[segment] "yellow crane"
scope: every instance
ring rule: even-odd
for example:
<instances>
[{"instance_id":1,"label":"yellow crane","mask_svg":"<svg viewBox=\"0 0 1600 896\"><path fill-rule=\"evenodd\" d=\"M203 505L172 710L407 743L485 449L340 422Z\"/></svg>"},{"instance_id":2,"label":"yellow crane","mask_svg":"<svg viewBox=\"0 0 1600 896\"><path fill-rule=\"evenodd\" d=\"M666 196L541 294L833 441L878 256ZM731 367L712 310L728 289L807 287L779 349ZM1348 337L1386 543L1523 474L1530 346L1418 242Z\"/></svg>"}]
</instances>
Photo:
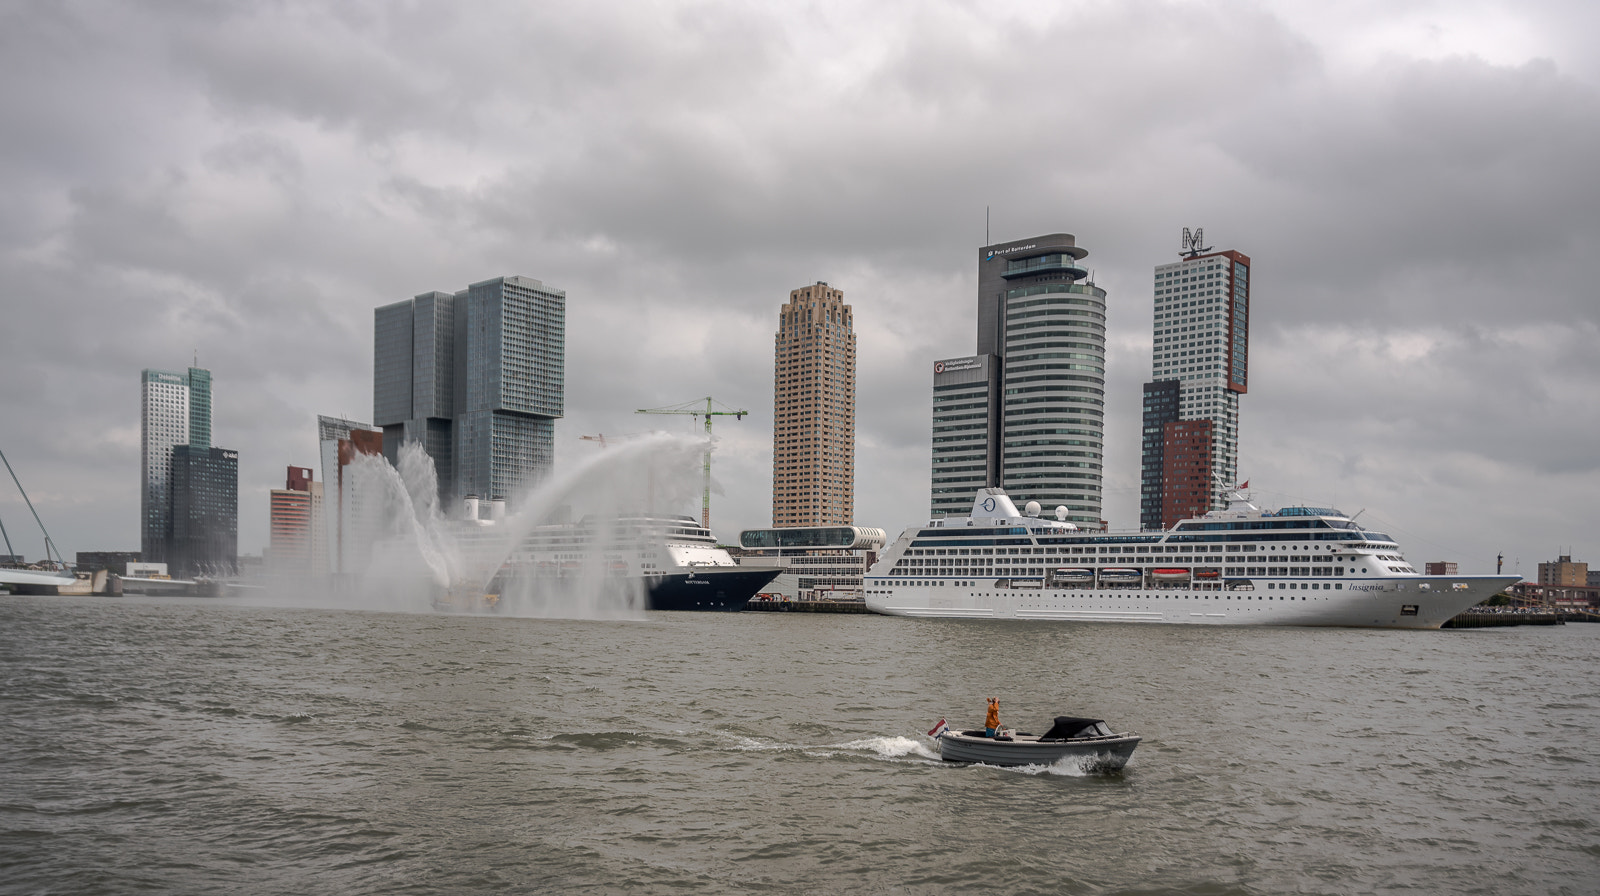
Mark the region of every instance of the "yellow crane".
<instances>
[{"instance_id":1,"label":"yellow crane","mask_svg":"<svg viewBox=\"0 0 1600 896\"><path fill-rule=\"evenodd\" d=\"M639 409L635 413L646 414L690 415L696 417L704 416L704 426L707 442L703 458L704 484L702 506L702 525L709 530L710 512L711 462L710 457L713 416L733 416L738 420L750 413L746 410L730 408L715 401L709 396L703 399L705 405L703 410L699 408L699 399L676 406L650 409ZM714 410L714 405L724 408L724 410Z\"/></svg>"}]
</instances>

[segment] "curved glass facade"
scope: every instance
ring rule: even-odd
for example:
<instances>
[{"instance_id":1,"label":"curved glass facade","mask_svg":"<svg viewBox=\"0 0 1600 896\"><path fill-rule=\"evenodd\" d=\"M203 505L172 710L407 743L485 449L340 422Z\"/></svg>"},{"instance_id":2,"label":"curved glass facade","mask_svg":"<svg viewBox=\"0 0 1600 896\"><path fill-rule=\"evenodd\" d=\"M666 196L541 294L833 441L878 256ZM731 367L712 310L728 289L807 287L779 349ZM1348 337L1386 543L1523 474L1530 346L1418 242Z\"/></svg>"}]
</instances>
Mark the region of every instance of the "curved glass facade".
<instances>
[{"instance_id":1,"label":"curved glass facade","mask_svg":"<svg viewBox=\"0 0 1600 896\"><path fill-rule=\"evenodd\" d=\"M753 550L798 549L855 549L874 550L882 547L886 542L886 533L880 529L846 526L842 527L801 527L747 530L741 531L740 542L743 548Z\"/></svg>"},{"instance_id":2,"label":"curved glass facade","mask_svg":"<svg viewBox=\"0 0 1600 896\"><path fill-rule=\"evenodd\" d=\"M1071 282L1085 273L1077 267L1040 265L1061 280L1008 288L1003 308L1004 322L1002 477L1004 486L1022 499L1038 501L1047 510L1065 505L1069 522L1096 528L1101 518L1105 381L1105 344L1106 292L1092 285ZM1052 350L1070 347L1076 351Z\"/></svg>"},{"instance_id":3,"label":"curved glass facade","mask_svg":"<svg viewBox=\"0 0 1600 896\"><path fill-rule=\"evenodd\" d=\"M935 517L965 514L977 489L1004 486L1019 502L1036 501L1048 512L1065 506L1067 520L1087 529L1101 525L1105 394L1106 292L1086 280L1089 273L1079 262L1088 254L1069 233L1056 233L979 248L977 355L935 363L933 402L931 507Z\"/></svg>"}]
</instances>

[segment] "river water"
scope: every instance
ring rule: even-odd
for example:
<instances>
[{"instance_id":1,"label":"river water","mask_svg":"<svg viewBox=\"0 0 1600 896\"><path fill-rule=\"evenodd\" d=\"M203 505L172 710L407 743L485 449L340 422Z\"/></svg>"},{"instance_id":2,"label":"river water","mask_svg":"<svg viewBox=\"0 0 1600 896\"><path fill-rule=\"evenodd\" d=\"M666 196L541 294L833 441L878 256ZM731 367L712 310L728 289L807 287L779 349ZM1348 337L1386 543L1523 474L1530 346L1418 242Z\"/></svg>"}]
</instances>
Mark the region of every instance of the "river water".
<instances>
[{"instance_id":1,"label":"river water","mask_svg":"<svg viewBox=\"0 0 1600 896\"><path fill-rule=\"evenodd\" d=\"M0 597L0 890L9 893L322 893L615 892L946 893L961 890L1116 894L1593 893L1600 889L1599 625L1434 632L924 621L868 616L649 614L635 620L581 621L257 607L195 600ZM939 763L924 732L943 716L958 728L980 725L987 695L1000 696L1004 724L1032 731L1057 714L1095 715L1146 737L1123 774L1088 777L1068 769L1009 770Z\"/></svg>"}]
</instances>

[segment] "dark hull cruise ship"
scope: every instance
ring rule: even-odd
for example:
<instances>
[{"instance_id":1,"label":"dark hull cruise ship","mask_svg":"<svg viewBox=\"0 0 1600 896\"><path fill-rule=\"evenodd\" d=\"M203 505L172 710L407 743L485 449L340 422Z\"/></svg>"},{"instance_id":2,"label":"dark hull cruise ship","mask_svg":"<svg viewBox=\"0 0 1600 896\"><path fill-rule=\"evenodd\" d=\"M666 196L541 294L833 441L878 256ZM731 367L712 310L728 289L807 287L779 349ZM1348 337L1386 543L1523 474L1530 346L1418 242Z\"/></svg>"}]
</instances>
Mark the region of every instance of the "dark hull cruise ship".
<instances>
[{"instance_id":1,"label":"dark hull cruise ship","mask_svg":"<svg viewBox=\"0 0 1600 896\"><path fill-rule=\"evenodd\" d=\"M1411 568L1390 536L1365 529L1338 510L1301 506L1265 512L1235 494L1228 509L1178 523L1171 530L1120 533L1082 530L1064 520L1041 519L1035 501L1020 513L1002 488L980 489L969 517L944 519L906 530L869 571L864 582L866 605L878 613L901 616L1228 625L1332 626L1433 629L1521 579L1515 576L1425 576Z\"/></svg>"},{"instance_id":2,"label":"dark hull cruise ship","mask_svg":"<svg viewBox=\"0 0 1600 896\"><path fill-rule=\"evenodd\" d=\"M608 583L642 591L644 609L672 611L737 611L782 571L776 566L738 565L716 541L711 532L692 518L640 516L601 521L589 518L574 524L554 524L533 528L487 590L498 595L510 580L527 579L537 590L576 588Z\"/></svg>"}]
</instances>

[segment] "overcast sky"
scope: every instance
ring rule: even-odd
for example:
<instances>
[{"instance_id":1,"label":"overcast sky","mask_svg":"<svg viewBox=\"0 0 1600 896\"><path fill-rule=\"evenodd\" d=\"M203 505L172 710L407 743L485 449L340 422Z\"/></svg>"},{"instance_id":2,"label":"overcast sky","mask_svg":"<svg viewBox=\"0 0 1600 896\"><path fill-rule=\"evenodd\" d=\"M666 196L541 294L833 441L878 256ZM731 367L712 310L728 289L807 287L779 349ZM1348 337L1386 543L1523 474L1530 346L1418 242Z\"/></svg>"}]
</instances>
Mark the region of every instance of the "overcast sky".
<instances>
[{"instance_id":1,"label":"overcast sky","mask_svg":"<svg viewBox=\"0 0 1600 896\"><path fill-rule=\"evenodd\" d=\"M1334 504L1398 537L1411 561L1456 560L1465 572L1492 572L1496 554L1525 576L1560 552L1600 565L1600 301L1593 272L1600 236L1600 3L1442 2L681 3L393 2L105 3L21 1L0 5L0 443L63 551L139 549L139 371L198 363L214 372L214 444L240 450L240 552L259 553L267 538L267 494L290 464L316 466L315 415L372 419L372 308L508 273L538 278L567 292L566 418L556 425L558 467L599 449L579 435L692 430L693 420L632 414L709 395L752 416L718 420L713 526L724 541L771 520L772 337L788 291L821 279L844 291L858 326L857 523L898 531L927 515L931 362L975 350L976 260L989 207L994 242L1065 230L1075 234L1109 303L1105 514L1114 526L1137 526L1140 384L1150 377L1152 267L1176 260L1183 226L1253 258L1250 393L1241 399L1240 471L1262 505ZM7 481L0 521L30 560L42 555L42 538Z\"/></svg>"}]
</instances>

